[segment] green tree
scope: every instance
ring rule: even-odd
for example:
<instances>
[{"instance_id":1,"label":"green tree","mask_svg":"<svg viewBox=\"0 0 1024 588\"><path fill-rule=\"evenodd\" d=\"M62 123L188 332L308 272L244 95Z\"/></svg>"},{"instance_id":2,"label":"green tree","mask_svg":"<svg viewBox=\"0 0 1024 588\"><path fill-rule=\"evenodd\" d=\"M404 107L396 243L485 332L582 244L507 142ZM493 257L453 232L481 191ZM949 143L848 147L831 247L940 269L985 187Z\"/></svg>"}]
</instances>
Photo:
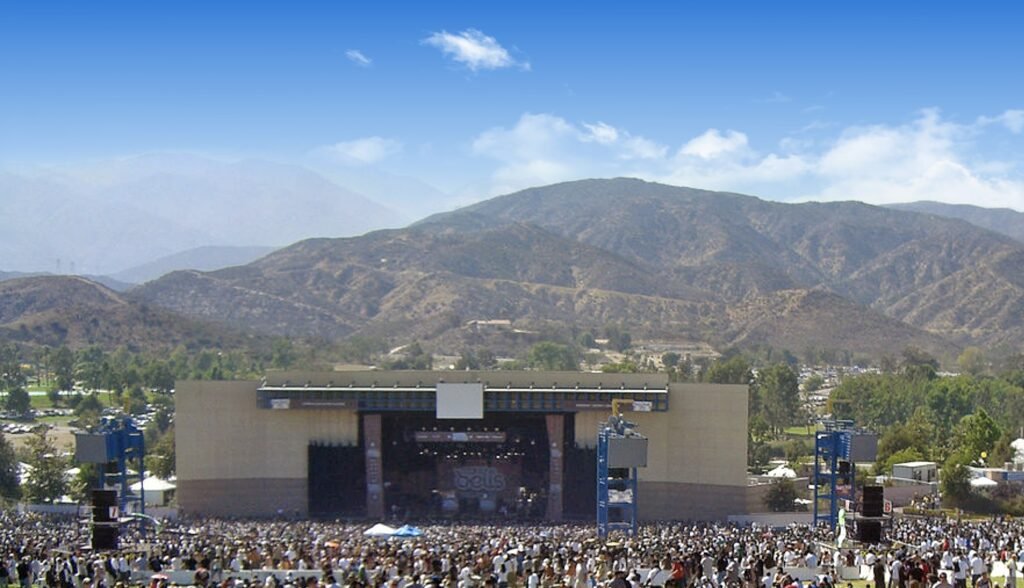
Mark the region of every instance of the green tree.
<instances>
[{"instance_id":1,"label":"green tree","mask_svg":"<svg viewBox=\"0 0 1024 588\"><path fill-rule=\"evenodd\" d=\"M8 500L17 500L20 496L20 489L18 472L19 464L14 448L10 442L3 433L0 433L0 498Z\"/></svg>"},{"instance_id":2,"label":"green tree","mask_svg":"<svg viewBox=\"0 0 1024 588\"><path fill-rule=\"evenodd\" d=\"M271 367L278 369L289 369L295 362L297 355L292 342L290 339L280 337L273 340L272 348Z\"/></svg>"},{"instance_id":3,"label":"green tree","mask_svg":"<svg viewBox=\"0 0 1024 588\"><path fill-rule=\"evenodd\" d=\"M641 371L641 368L636 363L629 359L624 359L623 361L614 363L609 363L602 366L601 371L604 373L636 373Z\"/></svg>"},{"instance_id":4,"label":"green tree","mask_svg":"<svg viewBox=\"0 0 1024 588\"><path fill-rule=\"evenodd\" d=\"M820 374L813 374L804 381L803 387L806 392L814 392L820 390L824 386L825 380Z\"/></svg>"},{"instance_id":5,"label":"green tree","mask_svg":"<svg viewBox=\"0 0 1024 588\"><path fill-rule=\"evenodd\" d=\"M965 463L971 463L976 460L986 458L1002 435L1002 431L985 410L979 408L974 414L965 416L961 420L955 433L957 452Z\"/></svg>"},{"instance_id":6,"label":"green tree","mask_svg":"<svg viewBox=\"0 0 1024 588\"><path fill-rule=\"evenodd\" d=\"M960 500L967 497L970 493L971 488L970 483L971 476L970 472L962 462L955 460L950 460L943 467L940 474L940 488L944 497L949 497L954 500Z\"/></svg>"},{"instance_id":7,"label":"green tree","mask_svg":"<svg viewBox=\"0 0 1024 588\"><path fill-rule=\"evenodd\" d=\"M632 346L631 335L627 332L617 325L609 325L605 327L605 336L609 342L609 346L613 349L620 352L624 352Z\"/></svg>"},{"instance_id":8,"label":"green tree","mask_svg":"<svg viewBox=\"0 0 1024 588\"><path fill-rule=\"evenodd\" d=\"M667 368L675 368L680 363L681 357L679 353L671 352L667 352L662 355L661 361L663 365Z\"/></svg>"},{"instance_id":9,"label":"green tree","mask_svg":"<svg viewBox=\"0 0 1024 588\"><path fill-rule=\"evenodd\" d=\"M939 362L935 357L926 351L914 346L907 346L902 353L902 360L901 365L905 368L911 366L915 366L919 365L928 366L935 370L939 370Z\"/></svg>"},{"instance_id":10,"label":"green tree","mask_svg":"<svg viewBox=\"0 0 1024 588\"><path fill-rule=\"evenodd\" d=\"M754 415L750 417L748 427L748 465L757 468L762 468L767 465L770 458L770 447L768 443L770 436L770 432L767 424L760 415Z\"/></svg>"},{"instance_id":11,"label":"green tree","mask_svg":"<svg viewBox=\"0 0 1024 588\"><path fill-rule=\"evenodd\" d=\"M24 387L19 387L7 391L4 404L5 409L13 413L20 415L27 415L31 409L31 397Z\"/></svg>"},{"instance_id":12,"label":"green tree","mask_svg":"<svg viewBox=\"0 0 1024 588\"><path fill-rule=\"evenodd\" d=\"M773 482L765 496L764 501L765 506L774 512L785 512L793 510L795 501L798 497L798 493L795 484L790 480L786 478L780 478Z\"/></svg>"},{"instance_id":13,"label":"green tree","mask_svg":"<svg viewBox=\"0 0 1024 588\"><path fill-rule=\"evenodd\" d=\"M98 476L96 464L86 463L78 464L79 472L68 484L68 496L73 500L80 502L86 502L90 500L90 492L98 483Z\"/></svg>"},{"instance_id":14,"label":"green tree","mask_svg":"<svg viewBox=\"0 0 1024 588\"><path fill-rule=\"evenodd\" d=\"M102 411L103 407L102 403L99 399L97 393L93 392L88 394L83 395L77 404L74 408L74 414L81 416L88 413L93 413L97 415Z\"/></svg>"},{"instance_id":15,"label":"green tree","mask_svg":"<svg viewBox=\"0 0 1024 588\"><path fill-rule=\"evenodd\" d=\"M578 360L572 348L566 345L548 341L543 341L531 346L527 356L527 363L531 368L553 371L557 370L566 371L578 371Z\"/></svg>"},{"instance_id":16,"label":"green tree","mask_svg":"<svg viewBox=\"0 0 1024 588\"><path fill-rule=\"evenodd\" d=\"M75 376L82 384L85 389L91 391L99 390L103 387L105 374L104 371L105 353L99 346L93 345L84 349L79 352L75 368Z\"/></svg>"},{"instance_id":17,"label":"green tree","mask_svg":"<svg viewBox=\"0 0 1024 588\"><path fill-rule=\"evenodd\" d=\"M175 474L175 437L173 428L160 438L151 451L147 459L147 466L154 475L163 479L166 479Z\"/></svg>"},{"instance_id":18,"label":"green tree","mask_svg":"<svg viewBox=\"0 0 1024 588\"><path fill-rule=\"evenodd\" d=\"M729 384L742 384L749 385L753 379L751 367L747 360L741 356L737 355L725 360L720 360L715 362L709 367L704 375L703 380L710 383Z\"/></svg>"},{"instance_id":19,"label":"green tree","mask_svg":"<svg viewBox=\"0 0 1024 588\"><path fill-rule=\"evenodd\" d=\"M28 480L24 486L26 498L33 502L52 502L58 499L66 493L68 488L65 476L68 460L59 454L56 446L45 427L39 427L26 442L26 446L28 453L28 463L31 467L31 472Z\"/></svg>"},{"instance_id":20,"label":"green tree","mask_svg":"<svg viewBox=\"0 0 1024 588\"><path fill-rule=\"evenodd\" d=\"M939 367L939 363L937 359L927 352L919 348L913 346L909 346L903 350L901 366L902 373L912 379L935 379Z\"/></svg>"},{"instance_id":21,"label":"green tree","mask_svg":"<svg viewBox=\"0 0 1024 588\"><path fill-rule=\"evenodd\" d=\"M21 415L28 413L31 408L31 400L25 388L27 379L21 367L19 350L15 344L0 347L0 391L4 392L4 408L16 414Z\"/></svg>"},{"instance_id":22,"label":"green tree","mask_svg":"<svg viewBox=\"0 0 1024 588\"><path fill-rule=\"evenodd\" d=\"M585 331L577 337L577 341L582 348L587 349L593 349L597 347L594 333L589 331Z\"/></svg>"},{"instance_id":23,"label":"green tree","mask_svg":"<svg viewBox=\"0 0 1024 588\"><path fill-rule=\"evenodd\" d=\"M143 381L147 387L165 393L167 393L174 388L175 382L175 376L167 364L162 361L152 361L145 368L142 375Z\"/></svg>"},{"instance_id":24,"label":"green tree","mask_svg":"<svg viewBox=\"0 0 1024 588\"><path fill-rule=\"evenodd\" d=\"M890 455L907 448L913 448L925 459L929 458L931 451L937 444L938 433L933 423L935 416L927 406L919 406L911 417L904 423L895 424L887 428L884 433L880 436L878 446L878 461L884 461Z\"/></svg>"},{"instance_id":25,"label":"green tree","mask_svg":"<svg viewBox=\"0 0 1024 588\"><path fill-rule=\"evenodd\" d=\"M476 370L480 369L480 363L475 354L471 351L466 350L462 351L459 360L454 364L454 369L459 370Z\"/></svg>"},{"instance_id":26,"label":"green tree","mask_svg":"<svg viewBox=\"0 0 1024 588\"><path fill-rule=\"evenodd\" d=\"M957 363L961 373L977 376L985 372L987 363L986 359L982 350L979 347L969 346L958 356Z\"/></svg>"},{"instance_id":27,"label":"green tree","mask_svg":"<svg viewBox=\"0 0 1024 588\"><path fill-rule=\"evenodd\" d=\"M49 388L46 392L46 395L52 406L57 407L62 406L63 398L59 389L54 385Z\"/></svg>"},{"instance_id":28,"label":"green tree","mask_svg":"<svg viewBox=\"0 0 1024 588\"><path fill-rule=\"evenodd\" d=\"M798 464L801 458L812 454L812 451L804 441L799 439L792 439L785 444L784 449L785 458L789 464L793 465Z\"/></svg>"},{"instance_id":29,"label":"green tree","mask_svg":"<svg viewBox=\"0 0 1024 588\"><path fill-rule=\"evenodd\" d=\"M798 378L796 373L786 364L778 364L759 371L755 380L756 394L760 401L762 414L769 427L777 434L782 432L785 427L804 421L800 403Z\"/></svg>"},{"instance_id":30,"label":"green tree","mask_svg":"<svg viewBox=\"0 0 1024 588\"><path fill-rule=\"evenodd\" d=\"M129 414L136 415L144 413L147 408L147 401L146 394L140 386L135 386L130 391L127 397L124 401L124 411Z\"/></svg>"},{"instance_id":31,"label":"green tree","mask_svg":"<svg viewBox=\"0 0 1024 588\"><path fill-rule=\"evenodd\" d=\"M53 355L52 363L53 365L53 372L58 390L67 391L71 391L74 386L75 360L74 355L70 349L66 346L61 346Z\"/></svg>"}]
</instances>

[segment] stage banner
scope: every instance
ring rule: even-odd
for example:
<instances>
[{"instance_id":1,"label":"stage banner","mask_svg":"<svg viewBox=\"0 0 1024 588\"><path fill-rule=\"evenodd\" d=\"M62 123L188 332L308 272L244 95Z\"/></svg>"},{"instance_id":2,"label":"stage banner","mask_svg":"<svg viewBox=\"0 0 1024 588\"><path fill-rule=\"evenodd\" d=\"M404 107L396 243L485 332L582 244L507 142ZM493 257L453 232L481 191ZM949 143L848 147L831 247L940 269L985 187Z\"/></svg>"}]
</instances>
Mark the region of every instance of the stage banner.
<instances>
[{"instance_id":1,"label":"stage banner","mask_svg":"<svg viewBox=\"0 0 1024 588\"><path fill-rule=\"evenodd\" d=\"M367 492L366 497L366 503L367 516L372 518L384 516L383 474L382 453L382 431L381 414L368 414L363 416L363 426L365 454Z\"/></svg>"},{"instance_id":2,"label":"stage banner","mask_svg":"<svg viewBox=\"0 0 1024 588\"><path fill-rule=\"evenodd\" d=\"M547 521L561 521L563 513L563 447L565 414L546 414L546 421L550 453L549 466L549 477L550 481L547 506Z\"/></svg>"},{"instance_id":3,"label":"stage banner","mask_svg":"<svg viewBox=\"0 0 1024 588\"><path fill-rule=\"evenodd\" d=\"M515 499L520 485L522 464L517 460L504 460L489 463L485 460L468 459L460 462L443 462L438 465L438 472L442 491L454 491L460 498L490 498L510 502Z\"/></svg>"}]
</instances>

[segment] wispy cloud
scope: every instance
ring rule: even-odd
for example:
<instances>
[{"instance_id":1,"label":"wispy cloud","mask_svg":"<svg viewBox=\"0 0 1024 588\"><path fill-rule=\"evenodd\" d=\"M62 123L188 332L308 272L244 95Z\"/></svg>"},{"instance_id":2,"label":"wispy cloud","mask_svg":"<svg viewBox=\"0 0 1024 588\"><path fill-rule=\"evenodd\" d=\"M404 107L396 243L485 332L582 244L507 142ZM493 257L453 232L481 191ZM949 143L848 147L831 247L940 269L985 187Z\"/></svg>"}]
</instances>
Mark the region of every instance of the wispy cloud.
<instances>
[{"instance_id":1,"label":"wispy cloud","mask_svg":"<svg viewBox=\"0 0 1024 588\"><path fill-rule=\"evenodd\" d=\"M498 43L496 39L475 29L469 29L456 34L450 33L446 31L436 32L423 40L424 44L434 47L453 60L464 65L472 71L486 70L516 67L525 70L530 70L530 63L523 61L518 61L512 57L508 51Z\"/></svg>"},{"instance_id":2,"label":"wispy cloud","mask_svg":"<svg viewBox=\"0 0 1024 588\"><path fill-rule=\"evenodd\" d=\"M371 136L337 143L315 149L315 153L325 156L335 161L348 165L367 165L374 164L400 153L403 148L402 142L396 140L377 136Z\"/></svg>"},{"instance_id":3,"label":"wispy cloud","mask_svg":"<svg viewBox=\"0 0 1024 588\"><path fill-rule=\"evenodd\" d=\"M365 55L358 49L350 49L345 52L346 56L351 62L360 67L369 67L373 64L372 60Z\"/></svg>"},{"instance_id":4,"label":"wispy cloud","mask_svg":"<svg viewBox=\"0 0 1024 588\"><path fill-rule=\"evenodd\" d=\"M978 118L978 124L984 126L995 123L1003 125L1013 133L1018 134L1024 131L1024 110L1007 110L1000 115L993 117L989 117L983 116Z\"/></svg>"},{"instance_id":5,"label":"wispy cloud","mask_svg":"<svg viewBox=\"0 0 1024 588\"><path fill-rule=\"evenodd\" d=\"M945 120L937 109L925 109L905 124L841 127L821 136L794 135L782 139L775 149L759 150L745 132L712 128L685 140L674 151L658 142L604 122L575 123L551 114L523 114L512 127L496 127L479 134L473 144L474 154L496 161L488 193L497 194L539 184L589 177L629 176L702 188L746 192L768 197L795 200L858 200L879 204L928 199L1024 209L1024 160L998 161L977 150L978 137L984 132L1021 133L1024 129L1024 111L1011 110L966 124Z\"/></svg>"}]
</instances>

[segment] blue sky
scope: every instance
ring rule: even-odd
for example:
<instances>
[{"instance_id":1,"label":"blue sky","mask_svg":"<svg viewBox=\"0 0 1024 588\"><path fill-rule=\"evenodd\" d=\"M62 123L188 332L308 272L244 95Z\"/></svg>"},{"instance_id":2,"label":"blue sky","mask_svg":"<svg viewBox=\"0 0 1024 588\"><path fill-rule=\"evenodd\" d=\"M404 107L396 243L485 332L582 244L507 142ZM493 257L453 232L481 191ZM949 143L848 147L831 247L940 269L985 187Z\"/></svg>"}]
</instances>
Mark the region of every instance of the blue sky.
<instances>
[{"instance_id":1,"label":"blue sky","mask_svg":"<svg viewBox=\"0 0 1024 588\"><path fill-rule=\"evenodd\" d=\"M43 0L0 3L0 167L9 171L165 151L188 152L229 159L255 157L303 164L323 172L365 167L418 178L463 201L541 183L590 176L632 175L679 184L747 192L779 199L857 199L879 203L927 198L1024 208L1024 77L1022 73L1024 8L1019 3L853 2L554 3L550 2L354 3L332 2L50 2Z\"/></svg>"}]
</instances>

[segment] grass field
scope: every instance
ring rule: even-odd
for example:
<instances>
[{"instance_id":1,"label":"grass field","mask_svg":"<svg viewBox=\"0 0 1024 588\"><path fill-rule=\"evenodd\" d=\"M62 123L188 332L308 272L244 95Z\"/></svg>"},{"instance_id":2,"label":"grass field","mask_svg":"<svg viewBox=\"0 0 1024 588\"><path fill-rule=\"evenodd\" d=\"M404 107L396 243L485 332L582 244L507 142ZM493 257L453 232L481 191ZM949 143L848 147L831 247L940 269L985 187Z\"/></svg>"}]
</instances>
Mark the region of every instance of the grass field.
<instances>
[{"instance_id":1,"label":"grass field","mask_svg":"<svg viewBox=\"0 0 1024 588\"><path fill-rule=\"evenodd\" d=\"M31 407L35 409L40 409L53 408L54 406L50 398L40 390L30 390ZM115 406L117 403L116 397L109 393L105 392L97 392L97 397L103 407ZM63 397L61 404L57 407L67 407L66 397Z\"/></svg>"},{"instance_id":2,"label":"grass field","mask_svg":"<svg viewBox=\"0 0 1024 588\"><path fill-rule=\"evenodd\" d=\"M814 426L809 427L804 425L785 427L784 432L787 436L796 437L812 437L818 429Z\"/></svg>"}]
</instances>

